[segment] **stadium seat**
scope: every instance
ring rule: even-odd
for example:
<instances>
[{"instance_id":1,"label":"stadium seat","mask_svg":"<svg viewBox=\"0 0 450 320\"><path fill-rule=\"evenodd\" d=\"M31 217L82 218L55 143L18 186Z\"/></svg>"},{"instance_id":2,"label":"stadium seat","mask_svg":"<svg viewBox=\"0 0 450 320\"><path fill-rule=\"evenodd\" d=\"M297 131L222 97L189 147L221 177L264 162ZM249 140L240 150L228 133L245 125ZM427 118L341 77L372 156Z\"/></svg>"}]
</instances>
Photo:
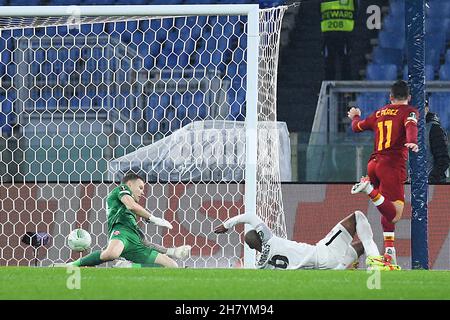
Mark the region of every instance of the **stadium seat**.
<instances>
[{"instance_id":1,"label":"stadium seat","mask_svg":"<svg viewBox=\"0 0 450 320\"><path fill-rule=\"evenodd\" d=\"M163 3L163 4L172 5L180 4L183 2L179 0L164 0Z\"/></svg>"},{"instance_id":2,"label":"stadium seat","mask_svg":"<svg viewBox=\"0 0 450 320\"><path fill-rule=\"evenodd\" d=\"M402 50L402 52L405 48L405 37L403 33L397 31L391 32L384 31L380 31L379 36L379 46L385 48L389 48Z\"/></svg>"},{"instance_id":3,"label":"stadium seat","mask_svg":"<svg viewBox=\"0 0 450 320\"><path fill-rule=\"evenodd\" d=\"M243 121L245 118L245 106L246 96L246 92L242 87L240 88L236 88L233 90L229 90L227 96L227 102L230 106L230 110L227 119L232 120Z\"/></svg>"},{"instance_id":4,"label":"stadium seat","mask_svg":"<svg viewBox=\"0 0 450 320\"><path fill-rule=\"evenodd\" d=\"M59 104L56 98L52 97L50 98L46 101L48 111L49 110L56 110L61 108L59 108Z\"/></svg>"},{"instance_id":5,"label":"stadium seat","mask_svg":"<svg viewBox=\"0 0 450 320\"><path fill-rule=\"evenodd\" d=\"M439 79L443 81L447 81L450 80L450 64L446 64L448 63L441 65L439 72Z\"/></svg>"},{"instance_id":6,"label":"stadium seat","mask_svg":"<svg viewBox=\"0 0 450 320\"><path fill-rule=\"evenodd\" d=\"M240 121L244 118L241 111L242 107L240 103L236 101L230 105L230 112L227 118L227 120L232 120L236 121L236 120Z\"/></svg>"},{"instance_id":7,"label":"stadium seat","mask_svg":"<svg viewBox=\"0 0 450 320\"><path fill-rule=\"evenodd\" d=\"M153 42L150 44L149 51L150 55L153 55L151 56L155 57L159 55L161 51L161 43L157 42Z\"/></svg>"},{"instance_id":8,"label":"stadium seat","mask_svg":"<svg viewBox=\"0 0 450 320\"><path fill-rule=\"evenodd\" d=\"M393 80L397 79L397 66L393 64L386 64L384 65L380 64L372 63L367 66L367 70L366 79L369 80Z\"/></svg>"},{"instance_id":9,"label":"stadium seat","mask_svg":"<svg viewBox=\"0 0 450 320\"><path fill-rule=\"evenodd\" d=\"M92 4L99 5L109 5L114 4L114 0L93 0L95 1L89 0L83 0L79 1L83 5L94 5Z\"/></svg>"},{"instance_id":10,"label":"stadium seat","mask_svg":"<svg viewBox=\"0 0 450 320\"><path fill-rule=\"evenodd\" d=\"M189 55L193 54L195 50L195 40L193 39L188 39L188 40L181 42L181 43L183 47L181 48L180 52L184 52L188 54Z\"/></svg>"},{"instance_id":11,"label":"stadium seat","mask_svg":"<svg viewBox=\"0 0 450 320\"><path fill-rule=\"evenodd\" d=\"M212 0L187 0L186 3L191 4L210 4L215 2Z\"/></svg>"},{"instance_id":12,"label":"stadium seat","mask_svg":"<svg viewBox=\"0 0 450 320\"><path fill-rule=\"evenodd\" d=\"M425 51L425 61L426 65L431 65L436 71L439 67L440 63L440 53L439 49L435 49L431 46L426 46Z\"/></svg>"},{"instance_id":13,"label":"stadium seat","mask_svg":"<svg viewBox=\"0 0 450 320\"><path fill-rule=\"evenodd\" d=\"M391 0L390 3L389 8L389 12L392 16L396 17L405 16L405 0Z\"/></svg>"},{"instance_id":14,"label":"stadium seat","mask_svg":"<svg viewBox=\"0 0 450 320\"><path fill-rule=\"evenodd\" d=\"M0 113L0 135L5 136L10 136L12 133L12 127L14 124L15 117L13 113L13 105L11 101L7 100L4 94L0 94L0 106L1 104Z\"/></svg>"},{"instance_id":15,"label":"stadium seat","mask_svg":"<svg viewBox=\"0 0 450 320\"><path fill-rule=\"evenodd\" d=\"M446 44L446 35L445 30L441 30L441 32L432 34L426 34L425 37L425 50L427 51L432 49L436 50L436 51L439 55L444 53L445 48Z\"/></svg>"},{"instance_id":16,"label":"stadium seat","mask_svg":"<svg viewBox=\"0 0 450 320\"><path fill-rule=\"evenodd\" d=\"M80 3L80 1L78 0L49 0L49 5L79 5Z\"/></svg>"},{"instance_id":17,"label":"stadium seat","mask_svg":"<svg viewBox=\"0 0 450 320\"><path fill-rule=\"evenodd\" d=\"M164 118L164 109L159 107L158 107L154 109L148 108L146 108L147 129L150 133L154 134L158 132L159 130L161 120Z\"/></svg>"},{"instance_id":18,"label":"stadium seat","mask_svg":"<svg viewBox=\"0 0 450 320\"><path fill-rule=\"evenodd\" d=\"M16 121L16 116L13 111L13 103L16 99L17 95L16 91L11 88L7 91L0 91L0 135L10 136L12 133L12 129Z\"/></svg>"},{"instance_id":19,"label":"stadium seat","mask_svg":"<svg viewBox=\"0 0 450 320\"><path fill-rule=\"evenodd\" d=\"M450 116L450 94L448 93L432 93L429 98L429 102L430 108L431 111L437 113L441 121L442 126L446 129L450 131L450 124L449 120Z\"/></svg>"},{"instance_id":20,"label":"stadium seat","mask_svg":"<svg viewBox=\"0 0 450 320\"><path fill-rule=\"evenodd\" d=\"M445 1L430 1L427 3L426 10L426 15L429 19L427 20L440 20L442 19L450 16L450 4L449 2L444 0Z\"/></svg>"},{"instance_id":21,"label":"stadium seat","mask_svg":"<svg viewBox=\"0 0 450 320\"><path fill-rule=\"evenodd\" d=\"M53 47L46 49L46 60L50 62L53 62L57 60L58 58L58 49L54 47Z\"/></svg>"},{"instance_id":22,"label":"stadium seat","mask_svg":"<svg viewBox=\"0 0 450 320\"><path fill-rule=\"evenodd\" d=\"M425 65L425 79L428 81L433 81L435 77L435 67L431 65ZM408 67L406 64L403 69L403 80L408 80Z\"/></svg>"},{"instance_id":23,"label":"stadium seat","mask_svg":"<svg viewBox=\"0 0 450 320\"><path fill-rule=\"evenodd\" d=\"M374 48L373 53L373 62L379 64L393 64L399 67L403 65L403 61L404 57L402 49L386 48L378 46L379 47Z\"/></svg>"},{"instance_id":24,"label":"stadium seat","mask_svg":"<svg viewBox=\"0 0 450 320\"><path fill-rule=\"evenodd\" d=\"M269 8L279 6L279 5L283 5L285 2L286 1L278 0L262 0L264 1L259 1L259 4L260 8Z\"/></svg>"},{"instance_id":25,"label":"stadium seat","mask_svg":"<svg viewBox=\"0 0 450 320\"><path fill-rule=\"evenodd\" d=\"M370 92L368 93L362 93L357 96L356 101L356 106L360 108L362 112L364 117L369 115L377 109L389 103L389 98L388 94L384 93L374 92Z\"/></svg>"},{"instance_id":26,"label":"stadium seat","mask_svg":"<svg viewBox=\"0 0 450 320\"><path fill-rule=\"evenodd\" d=\"M103 30L104 24L100 23L95 23L97 24L82 24L80 28L80 33L84 35L89 35L94 34L96 35L100 34Z\"/></svg>"},{"instance_id":27,"label":"stadium seat","mask_svg":"<svg viewBox=\"0 0 450 320\"><path fill-rule=\"evenodd\" d=\"M450 64L450 50L449 48L446 52L445 57L445 64Z\"/></svg>"},{"instance_id":28,"label":"stadium seat","mask_svg":"<svg viewBox=\"0 0 450 320\"><path fill-rule=\"evenodd\" d=\"M41 0L10 0L9 3L9 5L14 6L37 6L41 4Z\"/></svg>"},{"instance_id":29,"label":"stadium seat","mask_svg":"<svg viewBox=\"0 0 450 320\"><path fill-rule=\"evenodd\" d=\"M149 1L147 0L116 0L115 3L115 4L120 5L145 5L149 4Z\"/></svg>"},{"instance_id":30,"label":"stadium seat","mask_svg":"<svg viewBox=\"0 0 450 320\"><path fill-rule=\"evenodd\" d=\"M395 16L391 14L387 14L383 20L382 25L382 30L386 31L387 32L395 32L401 34L405 34L405 21L404 16Z\"/></svg>"},{"instance_id":31,"label":"stadium seat","mask_svg":"<svg viewBox=\"0 0 450 320\"><path fill-rule=\"evenodd\" d=\"M443 18L437 19L439 18L432 18L424 20L426 21L425 29L426 33L432 34L445 32L447 29L449 25L450 20Z\"/></svg>"},{"instance_id":32,"label":"stadium seat","mask_svg":"<svg viewBox=\"0 0 450 320\"><path fill-rule=\"evenodd\" d=\"M11 60L11 51L6 48L6 40L2 39L0 39L0 77L6 73L6 66Z\"/></svg>"}]
</instances>

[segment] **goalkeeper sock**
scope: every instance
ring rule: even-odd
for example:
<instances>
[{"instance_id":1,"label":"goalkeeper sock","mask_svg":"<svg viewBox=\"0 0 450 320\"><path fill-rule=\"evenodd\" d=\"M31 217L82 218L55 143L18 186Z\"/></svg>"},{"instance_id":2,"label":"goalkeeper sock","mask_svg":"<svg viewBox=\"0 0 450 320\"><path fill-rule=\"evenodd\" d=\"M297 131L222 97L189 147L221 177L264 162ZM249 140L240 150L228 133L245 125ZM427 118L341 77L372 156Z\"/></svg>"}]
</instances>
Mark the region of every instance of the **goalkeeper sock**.
<instances>
[{"instance_id":1,"label":"goalkeeper sock","mask_svg":"<svg viewBox=\"0 0 450 320\"><path fill-rule=\"evenodd\" d=\"M363 213L359 212L355 212L356 224L356 229L358 237L361 241L363 245L364 249L367 256L377 256L380 254L377 246L373 240L373 233L370 225L366 217Z\"/></svg>"},{"instance_id":2,"label":"goalkeeper sock","mask_svg":"<svg viewBox=\"0 0 450 320\"><path fill-rule=\"evenodd\" d=\"M79 267L88 266L93 266L98 265L104 262L104 261L100 259L101 251L99 250L97 250L84 257L81 258L72 263L72 265Z\"/></svg>"}]
</instances>

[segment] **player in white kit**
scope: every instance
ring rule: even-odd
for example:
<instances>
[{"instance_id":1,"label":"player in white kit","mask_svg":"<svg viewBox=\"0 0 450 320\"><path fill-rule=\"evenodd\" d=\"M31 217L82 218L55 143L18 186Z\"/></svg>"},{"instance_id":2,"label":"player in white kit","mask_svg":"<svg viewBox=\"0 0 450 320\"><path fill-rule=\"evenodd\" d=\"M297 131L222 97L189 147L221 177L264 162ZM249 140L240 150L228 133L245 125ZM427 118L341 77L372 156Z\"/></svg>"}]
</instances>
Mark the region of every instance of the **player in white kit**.
<instances>
[{"instance_id":1,"label":"player in white kit","mask_svg":"<svg viewBox=\"0 0 450 320\"><path fill-rule=\"evenodd\" d=\"M399 266L391 264L384 256L380 256L378 248L373 240L373 235L371 227L365 215L360 211L355 211L337 224L324 238L314 245L288 240L275 236L264 222L257 215L242 214L229 219L214 229L214 233L224 233L236 225L244 223L249 224L254 228L245 234L245 241L251 249L256 249L259 253L255 267L262 269L346 269L365 252L367 257L366 262L368 269L387 270L400 270ZM352 241L356 233L360 240Z\"/></svg>"}]
</instances>

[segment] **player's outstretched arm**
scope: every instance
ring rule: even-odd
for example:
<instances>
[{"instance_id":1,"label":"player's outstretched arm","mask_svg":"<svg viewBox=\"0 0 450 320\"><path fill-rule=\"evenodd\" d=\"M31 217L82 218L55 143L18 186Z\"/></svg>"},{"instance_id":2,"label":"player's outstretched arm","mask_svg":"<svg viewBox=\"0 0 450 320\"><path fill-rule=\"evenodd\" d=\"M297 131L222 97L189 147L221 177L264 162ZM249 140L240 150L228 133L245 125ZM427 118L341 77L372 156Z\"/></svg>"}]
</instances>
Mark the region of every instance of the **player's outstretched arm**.
<instances>
[{"instance_id":1,"label":"player's outstretched arm","mask_svg":"<svg viewBox=\"0 0 450 320\"><path fill-rule=\"evenodd\" d=\"M238 224L249 224L254 228L264 223L259 217L253 214L253 215L246 213L244 213L231 218L225 221L220 225L214 229L215 234L216 233L224 233L226 232L231 228Z\"/></svg>"},{"instance_id":2,"label":"player's outstretched arm","mask_svg":"<svg viewBox=\"0 0 450 320\"><path fill-rule=\"evenodd\" d=\"M370 116L368 119L361 120L361 110L358 108L352 107L348 112L348 117L352 120L351 125L352 131L356 133L361 132L367 130L371 130L370 120Z\"/></svg>"},{"instance_id":3,"label":"player's outstretched arm","mask_svg":"<svg viewBox=\"0 0 450 320\"><path fill-rule=\"evenodd\" d=\"M145 219L146 222L151 222L159 226L166 227L170 229L174 228L173 227L167 220L160 218L158 218L153 215L140 205L129 195L124 195L121 199L122 203L126 206L127 209L132 211L139 216Z\"/></svg>"}]
</instances>

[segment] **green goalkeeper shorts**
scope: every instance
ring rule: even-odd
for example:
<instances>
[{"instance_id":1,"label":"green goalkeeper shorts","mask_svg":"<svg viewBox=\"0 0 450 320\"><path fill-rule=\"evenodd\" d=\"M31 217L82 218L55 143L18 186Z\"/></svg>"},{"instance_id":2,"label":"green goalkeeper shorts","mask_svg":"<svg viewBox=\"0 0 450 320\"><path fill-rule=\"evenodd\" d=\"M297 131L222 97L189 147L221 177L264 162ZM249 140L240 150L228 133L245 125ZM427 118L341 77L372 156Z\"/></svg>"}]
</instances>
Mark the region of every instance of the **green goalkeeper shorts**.
<instances>
[{"instance_id":1,"label":"green goalkeeper shorts","mask_svg":"<svg viewBox=\"0 0 450 320\"><path fill-rule=\"evenodd\" d=\"M140 237L137 233L130 229L121 225L115 225L111 234L110 240L120 240L124 245L124 249L122 252L121 257L126 259L135 263L150 265L155 263L155 260L159 252L151 248L145 246L142 242Z\"/></svg>"}]
</instances>

